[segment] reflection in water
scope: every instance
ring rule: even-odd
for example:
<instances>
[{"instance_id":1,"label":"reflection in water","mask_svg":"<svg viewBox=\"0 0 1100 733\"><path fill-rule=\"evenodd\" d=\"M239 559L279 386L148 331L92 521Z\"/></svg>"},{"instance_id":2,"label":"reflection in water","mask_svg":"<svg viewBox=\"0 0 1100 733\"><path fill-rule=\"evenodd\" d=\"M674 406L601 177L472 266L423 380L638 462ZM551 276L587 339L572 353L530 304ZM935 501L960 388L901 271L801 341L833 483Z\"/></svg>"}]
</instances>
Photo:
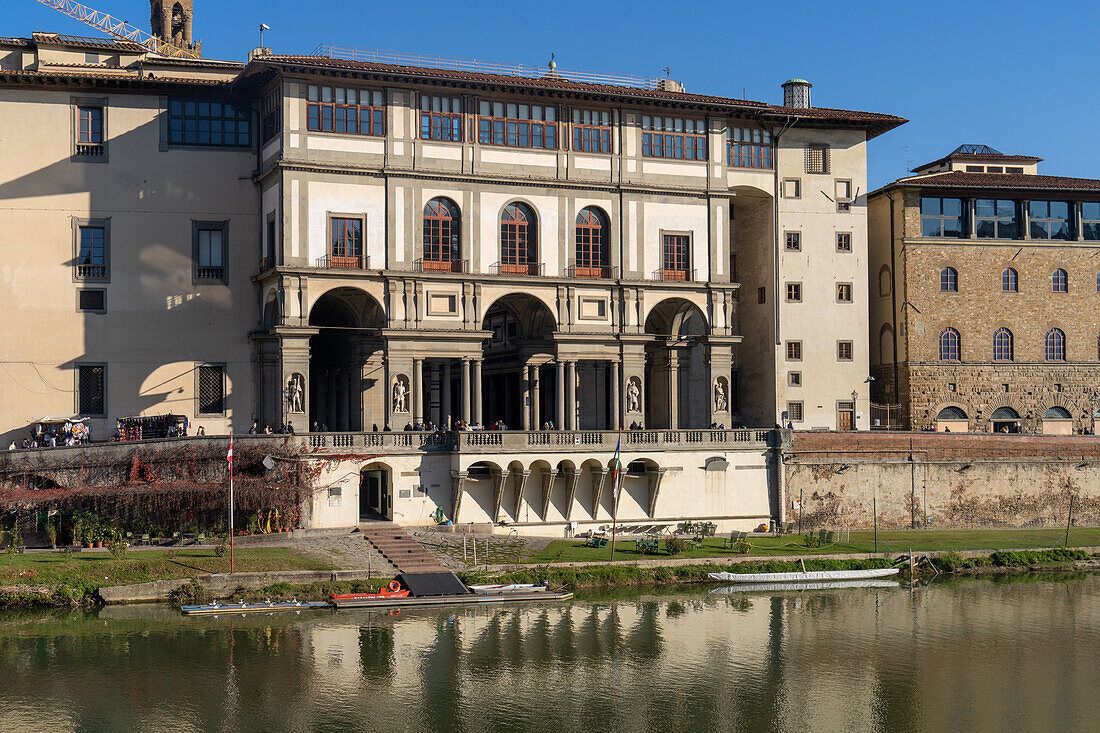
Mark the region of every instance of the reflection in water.
<instances>
[{"instance_id":1,"label":"reflection in water","mask_svg":"<svg viewBox=\"0 0 1100 733\"><path fill-rule=\"evenodd\" d=\"M922 588L860 588L825 591L658 595L544 605L382 613L364 611L185 620L166 608L111 608L92 615L0 616L0 730L456 730L927 730L1085 730L1099 718L1100 578L1085 577L1066 582L1011 583L981 580Z\"/></svg>"}]
</instances>

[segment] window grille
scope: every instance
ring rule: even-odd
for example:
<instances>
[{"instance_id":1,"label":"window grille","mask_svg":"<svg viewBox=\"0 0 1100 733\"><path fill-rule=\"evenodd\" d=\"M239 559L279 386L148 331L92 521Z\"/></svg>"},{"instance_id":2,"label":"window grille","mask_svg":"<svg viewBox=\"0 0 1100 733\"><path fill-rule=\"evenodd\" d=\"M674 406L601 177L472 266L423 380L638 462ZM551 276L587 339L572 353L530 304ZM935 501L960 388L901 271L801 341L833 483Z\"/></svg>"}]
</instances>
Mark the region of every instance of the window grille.
<instances>
[{"instance_id":1,"label":"window grille","mask_svg":"<svg viewBox=\"0 0 1100 733\"><path fill-rule=\"evenodd\" d=\"M804 154L805 170L806 174L828 174L830 171L830 147L828 144L816 143L810 143L806 145Z\"/></svg>"},{"instance_id":2,"label":"window grille","mask_svg":"<svg viewBox=\"0 0 1100 733\"><path fill-rule=\"evenodd\" d=\"M84 311L101 312L105 311L105 290L80 290L78 294L78 306L79 310Z\"/></svg>"},{"instance_id":3,"label":"window grille","mask_svg":"<svg viewBox=\"0 0 1100 733\"><path fill-rule=\"evenodd\" d=\"M946 267L941 270L940 277L940 290L943 292L958 292L958 274L956 269L951 267Z\"/></svg>"},{"instance_id":4,"label":"window grille","mask_svg":"<svg viewBox=\"0 0 1100 733\"><path fill-rule=\"evenodd\" d=\"M1065 333L1059 329L1055 328L1047 332L1045 339L1045 357L1046 361L1055 361L1062 362L1066 361L1066 352Z\"/></svg>"},{"instance_id":5,"label":"window grille","mask_svg":"<svg viewBox=\"0 0 1100 733\"><path fill-rule=\"evenodd\" d=\"M220 415L225 413L224 400L225 396L224 379L224 367L215 365L203 365L199 367L198 382L198 395L199 401L198 414L205 415Z\"/></svg>"},{"instance_id":6,"label":"window grille","mask_svg":"<svg viewBox=\"0 0 1100 733\"><path fill-rule=\"evenodd\" d=\"M1063 269L1059 268L1052 272L1052 292L1064 293L1068 291L1068 273Z\"/></svg>"},{"instance_id":7,"label":"window grille","mask_svg":"<svg viewBox=\"0 0 1100 733\"><path fill-rule=\"evenodd\" d=\"M802 360L802 341L788 341L786 344L786 358L790 361L798 361Z\"/></svg>"},{"instance_id":8,"label":"window grille","mask_svg":"<svg viewBox=\"0 0 1100 733\"><path fill-rule=\"evenodd\" d=\"M849 341L839 341L837 344L837 359L840 361L853 361L853 342Z\"/></svg>"},{"instance_id":9,"label":"window grille","mask_svg":"<svg viewBox=\"0 0 1100 733\"><path fill-rule=\"evenodd\" d=\"M803 421L803 402L788 402L787 405L788 420L792 422L799 422Z\"/></svg>"},{"instance_id":10,"label":"window grille","mask_svg":"<svg viewBox=\"0 0 1100 733\"><path fill-rule=\"evenodd\" d=\"M80 365L78 369L78 413L85 415L105 415L105 373L106 367L102 365Z\"/></svg>"},{"instance_id":11,"label":"window grille","mask_svg":"<svg viewBox=\"0 0 1100 733\"><path fill-rule=\"evenodd\" d=\"M1018 292L1018 272L1013 268L1007 268L1002 273L1002 292Z\"/></svg>"}]
</instances>

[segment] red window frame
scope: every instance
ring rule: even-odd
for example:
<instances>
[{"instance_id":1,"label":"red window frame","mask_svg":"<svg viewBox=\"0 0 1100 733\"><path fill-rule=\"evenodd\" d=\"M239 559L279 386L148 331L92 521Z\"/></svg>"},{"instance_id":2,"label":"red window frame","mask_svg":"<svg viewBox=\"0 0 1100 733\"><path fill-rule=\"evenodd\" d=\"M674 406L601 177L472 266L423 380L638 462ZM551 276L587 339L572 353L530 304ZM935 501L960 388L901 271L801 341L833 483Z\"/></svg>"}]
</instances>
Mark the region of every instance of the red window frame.
<instances>
[{"instance_id":1,"label":"red window frame","mask_svg":"<svg viewBox=\"0 0 1100 733\"><path fill-rule=\"evenodd\" d=\"M429 201L425 207L423 219L423 266L425 270L452 271L460 261L459 251L460 223L456 205L446 199L438 197Z\"/></svg>"},{"instance_id":2,"label":"red window frame","mask_svg":"<svg viewBox=\"0 0 1100 733\"><path fill-rule=\"evenodd\" d=\"M607 219L603 212L593 207L585 207L577 216L575 249L576 265L576 277L601 278L609 277L607 257L608 251L607 245L608 233Z\"/></svg>"},{"instance_id":3,"label":"red window frame","mask_svg":"<svg viewBox=\"0 0 1100 733\"><path fill-rule=\"evenodd\" d=\"M431 95L421 95L420 125L420 139L456 142L464 141L463 127L462 100L458 97Z\"/></svg>"},{"instance_id":4,"label":"red window frame","mask_svg":"<svg viewBox=\"0 0 1100 733\"><path fill-rule=\"evenodd\" d=\"M368 89L311 85L309 89L309 98L307 106L307 127L308 131L330 132L371 136L385 136L386 132L384 109L384 98L379 98L380 92ZM347 103L349 92L354 94L357 103ZM344 93L344 102L337 101L340 92ZM331 98L325 101L325 90L329 91ZM364 97L371 101L363 105ZM377 99L381 104L372 104Z\"/></svg>"},{"instance_id":5,"label":"red window frame","mask_svg":"<svg viewBox=\"0 0 1100 733\"><path fill-rule=\"evenodd\" d=\"M532 274L532 269L537 265L535 252L534 215L526 205L519 203L513 203L506 206L502 212L500 223L501 253L500 270L502 274Z\"/></svg>"},{"instance_id":6,"label":"red window frame","mask_svg":"<svg viewBox=\"0 0 1100 733\"><path fill-rule=\"evenodd\" d=\"M574 109L573 113L572 134L572 151L583 152L611 153L611 135L610 112L603 110Z\"/></svg>"},{"instance_id":7,"label":"red window frame","mask_svg":"<svg viewBox=\"0 0 1100 733\"><path fill-rule=\"evenodd\" d=\"M662 234L662 275L664 280L687 280L690 267L690 252L691 236L686 234Z\"/></svg>"},{"instance_id":8,"label":"red window frame","mask_svg":"<svg viewBox=\"0 0 1100 733\"><path fill-rule=\"evenodd\" d=\"M732 167L738 167L772 169L773 165L773 150L769 131L758 128L750 128L732 127L727 142L727 164Z\"/></svg>"},{"instance_id":9,"label":"red window frame","mask_svg":"<svg viewBox=\"0 0 1100 733\"><path fill-rule=\"evenodd\" d=\"M363 255L362 220L358 218L342 217L332 217L330 225L330 242L329 263L331 267L339 267L353 269L362 269Z\"/></svg>"}]
</instances>

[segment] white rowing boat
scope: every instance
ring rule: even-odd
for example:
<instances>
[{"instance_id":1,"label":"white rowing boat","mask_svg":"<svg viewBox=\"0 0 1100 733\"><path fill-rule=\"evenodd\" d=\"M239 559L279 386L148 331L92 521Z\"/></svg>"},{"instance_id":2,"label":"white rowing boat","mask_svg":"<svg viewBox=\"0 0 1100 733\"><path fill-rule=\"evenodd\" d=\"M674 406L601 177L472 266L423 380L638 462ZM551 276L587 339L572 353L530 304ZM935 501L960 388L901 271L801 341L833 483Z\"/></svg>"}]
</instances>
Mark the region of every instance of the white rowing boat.
<instances>
[{"instance_id":1,"label":"white rowing boat","mask_svg":"<svg viewBox=\"0 0 1100 733\"><path fill-rule=\"evenodd\" d=\"M504 584L500 585L471 585L467 587L476 594L487 595L513 593L521 593L547 591L547 586L540 584Z\"/></svg>"},{"instance_id":2,"label":"white rowing boat","mask_svg":"<svg viewBox=\"0 0 1100 733\"><path fill-rule=\"evenodd\" d=\"M898 581L877 579L865 579L849 581L828 581L781 583L747 583L724 586L710 590L709 594L722 595L729 595L750 592L774 592L818 590L884 588L900 588Z\"/></svg>"},{"instance_id":3,"label":"white rowing boat","mask_svg":"<svg viewBox=\"0 0 1100 733\"><path fill-rule=\"evenodd\" d=\"M756 583L797 583L858 580L880 578L896 575L900 572L898 568L881 568L877 569L851 570L835 570L800 572L770 573L735 573L725 572L709 573L708 577L713 580L739 584Z\"/></svg>"}]
</instances>

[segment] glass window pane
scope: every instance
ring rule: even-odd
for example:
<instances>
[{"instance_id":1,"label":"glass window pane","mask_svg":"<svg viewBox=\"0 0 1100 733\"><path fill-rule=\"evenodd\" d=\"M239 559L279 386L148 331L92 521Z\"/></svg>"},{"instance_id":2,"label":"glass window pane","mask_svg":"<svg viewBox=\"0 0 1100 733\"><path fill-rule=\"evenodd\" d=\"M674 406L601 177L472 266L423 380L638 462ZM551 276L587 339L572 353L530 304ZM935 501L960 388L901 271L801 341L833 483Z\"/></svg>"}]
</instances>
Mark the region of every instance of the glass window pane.
<instances>
[{"instance_id":1,"label":"glass window pane","mask_svg":"<svg viewBox=\"0 0 1100 733\"><path fill-rule=\"evenodd\" d=\"M1087 220L1100 220L1100 202L1084 202L1082 205L1082 217Z\"/></svg>"},{"instance_id":2,"label":"glass window pane","mask_svg":"<svg viewBox=\"0 0 1100 733\"><path fill-rule=\"evenodd\" d=\"M930 215L939 214L941 213L940 202L940 198L924 197L921 202L921 213Z\"/></svg>"},{"instance_id":3,"label":"glass window pane","mask_svg":"<svg viewBox=\"0 0 1100 733\"><path fill-rule=\"evenodd\" d=\"M1059 201L1057 202L1050 202L1049 206L1050 208L1050 214L1051 218L1068 219L1068 203Z\"/></svg>"},{"instance_id":4,"label":"glass window pane","mask_svg":"<svg viewBox=\"0 0 1100 733\"><path fill-rule=\"evenodd\" d=\"M942 200L943 210L943 214L949 216L962 216L962 200L955 198L946 198Z\"/></svg>"},{"instance_id":5,"label":"glass window pane","mask_svg":"<svg viewBox=\"0 0 1100 733\"><path fill-rule=\"evenodd\" d=\"M922 219L922 236L927 237L936 237L941 236L941 227L939 219L927 219Z\"/></svg>"},{"instance_id":6,"label":"glass window pane","mask_svg":"<svg viewBox=\"0 0 1100 733\"><path fill-rule=\"evenodd\" d=\"M975 209L977 217L989 217L994 216L997 210L997 202L989 199L978 199L975 203Z\"/></svg>"}]
</instances>

